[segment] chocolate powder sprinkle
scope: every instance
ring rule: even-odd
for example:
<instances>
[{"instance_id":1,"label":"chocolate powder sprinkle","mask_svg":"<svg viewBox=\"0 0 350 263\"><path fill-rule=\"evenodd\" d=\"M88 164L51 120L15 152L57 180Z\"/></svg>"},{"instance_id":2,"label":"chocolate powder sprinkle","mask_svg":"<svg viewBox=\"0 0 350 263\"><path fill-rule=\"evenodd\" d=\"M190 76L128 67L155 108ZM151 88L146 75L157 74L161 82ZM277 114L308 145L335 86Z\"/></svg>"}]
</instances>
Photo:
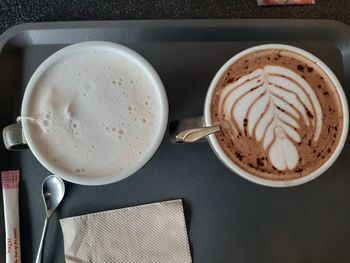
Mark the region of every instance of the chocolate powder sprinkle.
<instances>
[{"instance_id":1,"label":"chocolate powder sprinkle","mask_svg":"<svg viewBox=\"0 0 350 263\"><path fill-rule=\"evenodd\" d=\"M244 120L244 124L243 122L244 127L247 127L248 121L249 120L245 118Z\"/></svg>"},{"instance_id":2,"label":"chocolate powder sprinkle","mask_svg":"<svg viewBox=\"0 0 350 263\"><path fill-rule=\"evenodd\" d=\"M227 83L233 83L235 80L235 78L231 78L227 80Z\"/></svg>"},{"instance_id":3,"label":"chocolate powder sprinkle","mask_svg":"<svg viewBox=\"0 0 350 263\"><path fill-rule=\"evenodd\" d=\"M313 118L314 117L312 113L307 109L307 115L311 118Z\"/></svg>"},{"instance_id":4,"label":"chocolate powder sprinkle","mask_svg":"<svg viewBox=\"0 0 350 263\"><path fill-rule=\"evenodd\" d=\"M241 162L244 157L240 152L239 152L237 152L235 153L237 158L238 158Z\"/></svg>"},{"instance_id":5,"label":"chocolate powder sprinkle","mask_svg":"<svg viewBox=\"0 0 350 263\"><path fill-rule=\"evenodd\" d=\"M299 71L304 72L304 66L300 65L298 65L297 68Z\"/></svg>"},{"instance_id":6,"label":"chocolate powder sprinkle","mask_svg":"<svg viewBox=\"0 0 350 263\"><path fill-rule=\"evenodd\" d=\"M264 162L261 160L263 159L257 158L257 165L260 166L264 166Z\"/></svg>"}]
</instances>

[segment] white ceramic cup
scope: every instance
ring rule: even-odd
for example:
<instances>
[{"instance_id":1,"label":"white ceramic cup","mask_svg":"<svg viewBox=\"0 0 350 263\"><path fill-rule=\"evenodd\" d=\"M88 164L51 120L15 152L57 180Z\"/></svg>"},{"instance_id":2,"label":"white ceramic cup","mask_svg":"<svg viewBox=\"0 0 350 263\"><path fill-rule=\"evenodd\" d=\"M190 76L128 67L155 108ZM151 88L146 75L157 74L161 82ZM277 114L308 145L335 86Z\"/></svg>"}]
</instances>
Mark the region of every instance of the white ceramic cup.
<instances>
[{"instance_id":1,"label":"white ceramic cup","mask_svg":"<svg viewBox=\"0 0 350 263\"><path fill-rule=\"evenodd\" d=\"M284 181L270 180L261 178L250 173L240 167L231 160L224 152L217 141L216 136L212 134L207 137L211 147L221 161L231 170L235 173L248 180L255 183L267 186L276 187L286 187L299 185L314 179L323 173L335 162L342 150L345 143L348 132L349 120L349 114L347 100L344 92L339 81L330 68L317 57L306 51L292 46L279 44L268 44L266 45L262 45L250 48L239 53L227 61L216 74L210 85L206 96L204 108L204 116L203 121L204 126L212 126L211 115L211 103L214 90L221 78L223 74L227 71L229 67L242 57L254 52L261 50L272 49L288 50L300 54L314 62L327 74L335 86L337 90L341 100L343 115L343 127L340 140L333 154L323 165L313 172L305 176L296 179Z\"/></svg>"},{"instance_id":2,"label":"white ceramic cup","mask_svg":"<svg viewBox=\"0 0 350 263\"><path fill-rule=\"evenodd\" d=\"M127 170L123 170L114 175L102 176L87 176L68 173L48 160L39 150L32 137L29 127L29 122L24 119L22 121L22 127L18 128L15 124L5 128L3 134L6 147L10 149L17 145L23 145L27 144L32 152L42 165L46 167L51 172L70 182L86 185L100 185L107 184L119 181L133 174L147 163L157 150L162 141L167 126L168 118L168 103L165 90L161 80L154 68L140 55L134 51L124 46L115 43L100 41L91 41L87 42L83 42L66 47L58 51L45 60L37 69L32 76L26 88L22 103L21 116L28 116L28 112L31 106L30 103L32 95L35 91L38 81L51 66L68 56L74 55L78 52L84 52L84 50L107 50L138 66L146 77L151 80L154 86L154 92L157 94L161 101L159 110L160 114L159 122L160 122L159 128L153 135L155 139L148 149L147 153L141 156L138 162L130 164ZM77 149L77 157L79 153Z\"/></svg>"}]
</instances>

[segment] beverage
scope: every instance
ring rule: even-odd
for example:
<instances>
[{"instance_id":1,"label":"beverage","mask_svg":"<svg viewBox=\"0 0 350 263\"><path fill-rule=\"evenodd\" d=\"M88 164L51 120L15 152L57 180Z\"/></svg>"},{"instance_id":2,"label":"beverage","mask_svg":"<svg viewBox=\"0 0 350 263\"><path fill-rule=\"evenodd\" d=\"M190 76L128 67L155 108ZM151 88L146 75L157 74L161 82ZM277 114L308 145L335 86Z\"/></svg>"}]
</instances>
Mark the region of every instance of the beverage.
<instances>
[{"instance_id":1,"label":"beverage","mask_svg":"<svg viewBox=\"0 0 350 263\"><path fill-rule=\"evenodd\" d=\"M101 44L96 45L84 44L80 47L70 46L62 56L53 63L49 63L45 70L28 85L32 87L31 94L22 110L25 114L24 123L28 125L26 136L29 145L39 160L44 160L45 165L53 172L81 177L101 177L116 176L125 177L141 167L153 154L161 140L167 113L163 95L164 90L160 89L152 74L147 73L144 65L126 53L116 50L114 44Z\"/></svg>"},{"instance_id":2,"label":"beverage","mask_svg":"<svg viewBox=\"0 0 350 263\"><path fill-rule=\"evenodd\" d=\"M244 171L261 178L271 180L291 180L309 175L324 165L334 154L342 137L344 122L342 101L336 86L330 76L318 63L299 53L288 49L268 48L253 51L242 56L231 64L221 76L213 91L210 110L212 125L220 125L221 131L215 135L218 143L227 157Z\"/></svg>"}]
</instances>

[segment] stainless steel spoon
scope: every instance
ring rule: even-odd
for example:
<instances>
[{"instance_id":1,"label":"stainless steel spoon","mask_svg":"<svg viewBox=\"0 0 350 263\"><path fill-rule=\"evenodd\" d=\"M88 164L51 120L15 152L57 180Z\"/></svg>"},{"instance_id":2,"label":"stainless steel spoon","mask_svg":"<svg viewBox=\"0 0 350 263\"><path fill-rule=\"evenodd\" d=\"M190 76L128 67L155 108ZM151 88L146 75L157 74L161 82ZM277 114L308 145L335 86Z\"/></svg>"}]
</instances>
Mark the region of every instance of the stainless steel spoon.
<instances>
[{"instance_id":1,"label":"stainless steel spoon","mask_svg":"<svg viewBox=\"0 0 350 263\"><path fill-rule=\"evenodd\" d=\"M35 263L42 263L42 254L44 241L47 227L49 220L51 216L62 200L64 196L65 192L65 186L63 180L58 177L54 175L50 175L43 180L42 187L42 196L45 204L46 212L46 216L42 233L40 244L39 246Z\"/></svg>"},{"instance_id":2,"label":"stainless steel spoon","mask_svg":"<svg viewBox=\"0 0 350 263\"><path fill-rule=\"evenodd\" d=\"M183 131L180 133L176 135L176 139L181 142L188 143L192 143L197 141L213 133L220 131L220 127L218 126L207 126L209 127L205 127L190 129Z\"/></svg>"}]
</instances>

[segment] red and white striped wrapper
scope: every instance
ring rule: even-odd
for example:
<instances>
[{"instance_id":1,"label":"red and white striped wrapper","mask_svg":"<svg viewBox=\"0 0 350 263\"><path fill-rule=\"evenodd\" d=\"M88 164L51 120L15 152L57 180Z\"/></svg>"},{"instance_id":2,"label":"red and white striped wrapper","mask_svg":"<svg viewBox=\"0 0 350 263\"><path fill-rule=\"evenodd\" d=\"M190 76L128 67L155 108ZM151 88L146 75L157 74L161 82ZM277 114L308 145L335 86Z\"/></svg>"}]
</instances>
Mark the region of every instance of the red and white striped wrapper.
<instances>
[{"instance_id":1,"label":"red and white striped wrapper","mask_svg":"<svg viewBox=\"0 0 350 263\"><path fill-rule=\"evenodd\" d=\"M315 0L258 0L258 5L302 5L315 4Z\"/></svg>"},{"instance_id":2,"label":"red and white striped wrapper","mask_svg":"<svg viewBox=\"0 0 350 263\"><path fill-rule=\"evenodd\" d=\"M2 189L3 193L4 211L5 227L6 241L5 239L6 247L6 263L21 263L20 236L19 213L19 190L20 170L14 170L12 171L2 171L1 174Z\"/></svg>"},{"instance_id":3,"label":"red and white striped wrapper","mask_svg":"<svg viewBox=\"0 0 350 263\"><path fill-rule=\"evenodd\" d=\"M19 170L13 170L11 171L5 171L1 172L1 176L2 188L5 189L9 189L18 188L20 178L20 174Z\"/></svg>"}]
</instances>

